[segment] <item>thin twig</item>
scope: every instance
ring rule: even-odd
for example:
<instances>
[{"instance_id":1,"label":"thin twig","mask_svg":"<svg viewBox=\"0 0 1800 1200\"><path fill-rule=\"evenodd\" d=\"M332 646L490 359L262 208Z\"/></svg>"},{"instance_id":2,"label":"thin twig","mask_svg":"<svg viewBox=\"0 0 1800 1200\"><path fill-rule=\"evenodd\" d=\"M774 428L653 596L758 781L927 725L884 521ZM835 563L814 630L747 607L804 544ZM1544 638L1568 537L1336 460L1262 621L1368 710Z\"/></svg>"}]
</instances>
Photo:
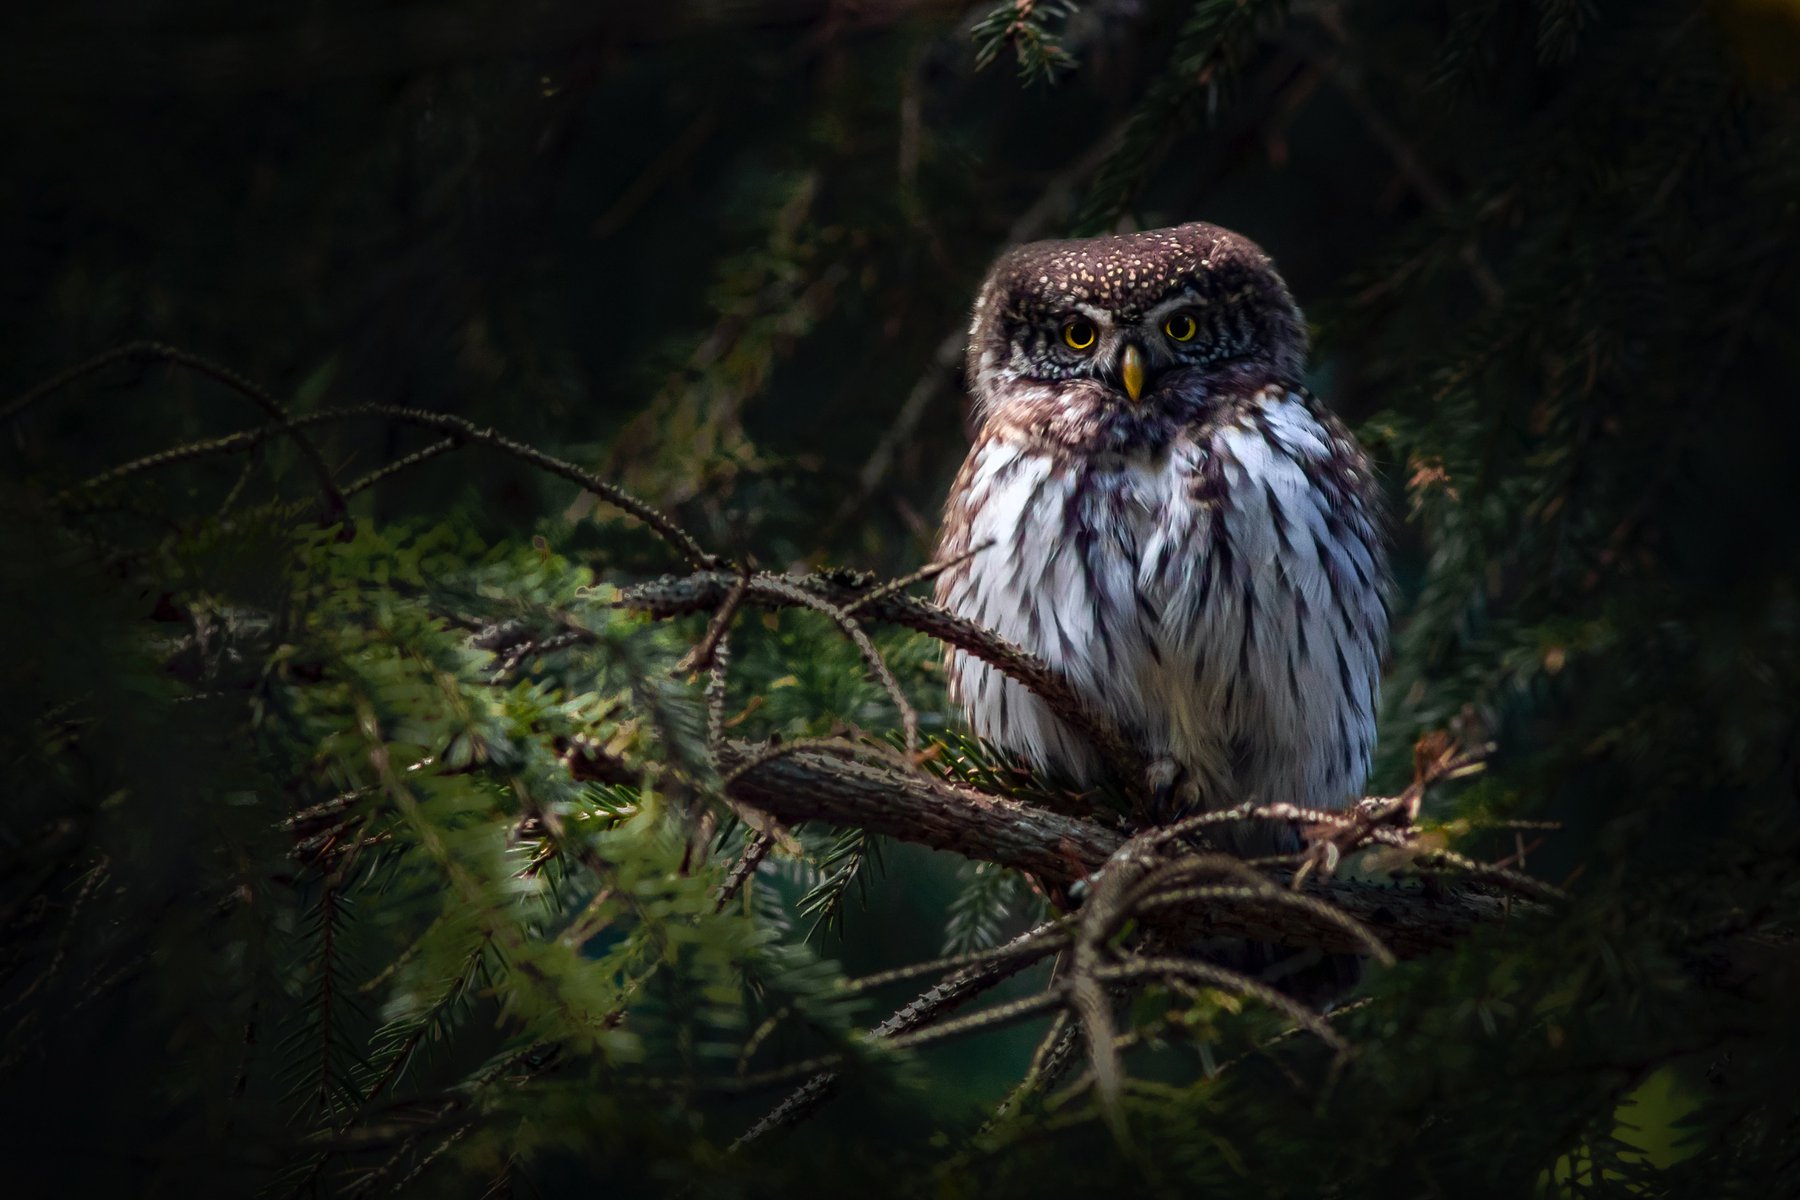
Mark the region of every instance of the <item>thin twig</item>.
<instances>
[{"instance_id":1,"label":"thin twig","mask_svg":"<svg viewBox=\"0 0 1800 1200\"><path fill-rule=\"evenodd\" d=\"M723 743L725 723L724 710L728 689L728 676L731 648L729 628L727 623L721 626L720 633L709 654L708 679L704 693L708 750L716 760L719 746Z\"/></svg>"},{"instance_id":2,"label":"thin twig","mask_svg":"<svg viewBox=\"0 0 1800 1200\"><path fill-rule=\"evenodd\" d=\"M64 503L75 492L93 490L147 470L198 457L242 450L314 425L361 419L383 419L451 433L458 440L494 449L573 483L640 521L670 545L691 566L704 571L716 567L719 559L701 549L692 536L664 513L594 473L455 415L387 405L363 405L320 410L263 427L164 450L104 471L53 497L53 502Z\"/></svg>"},{"instance_id":3,"label":"thin twig","mask_svg":"<svg viewBox=\"0 0 1800 1200\"><path fill-rule=\"evenodd\" d=\"M738 611L749 588L750 576L746 570L714 613L701 640L674 668L672 674L681 675L694 671L710 671L715 653L728 633L732 621Z\"/></svg>"},{"instance_id":4,"label":"thin twig","mask_svg":"<svg viewBox=\"0 0 1800 1200\"><path fill-rule=\"evenodd\" d=\"M1144 758L1105 715L1091 708L1067 679L1040 658L986 628L930 602L910 596L895 594L864 602L858 618L913 628L984 661L1040 696L1055 715L1094 747L1127 793L1135 795L1143 790ZM715 610L738 576L722 571L705 571L682 577L668 576L623 589L615 604L662 618ZM865 588L828 574L782 578L779 592L753 586L745 602L772 608L803 604L793 592L813 594L841 609L863 594Z\"/></svg>"},{"instance_id":5,"label":"thin twig","mask_svg":"<svg viewBox=\"0 0 1800 1200\"><path fill-rule=\"evenodd\" d=\"M915 584L927 581L971 559L995 543L990 539L948 559L929 564L907 575L899 577L870 590L843 607L845 614L854 614L858 609L904 591Z\"/></svg>"},{"instance_id":6,"label":"thin twig","mask_svg":"<svg viewBox=\"0 0 1800 1200\"><path fill-rule=\"evenodd\" d=\"M1452 868L1451 873L1491 881L1528 895L1559 902L1569 900L1569 893L1560 888L1517 871L1485 864L1446 849L1437 849L1419 857L1418 862L1428 867L1440 863Z\"/></svg>"},{"instance_id":7,"label":"thin twig","mask_svg":"<svg viewBox=\"0 0 1800 1200\"><path fill-rule=\"evenodd\" d=\"M444 438L365 474L343 488L343 495L347 498L370 488L382 481L406 470L456 449L463 444L458 438Z\"/></svg>"},{"instance_id":8,"label":"thin twig","mask_svg":"<svg viewBox=\"0 0 1800 1200\"><path fill-rule=\"evenodd\" d=\"M1053 989L950 1020L879 1039L884 1046L895 1051L905 1050L1010 1024L1053 1008L1065 1002L1061 989ZM821 1055L779 1068L715 1083L716 1090L731 1092L756 1090L811 1076L801 1090L812 1088L818 1077L841 1066L848 1056L843 1053ZM753 1136L763 1136L760 1123L732 1145L736 1149L749 1142ZM785 1102L763 1120L767 1121L789 1103ZM792 1124L792 1118L784 1118L780 1124Z\"/></svg>"},{"instance_id":9,"label":"thin twig","mask_svg":"<svg viewBox=\"0 0 1800 1200\"><path fill-rule=\"evenodd\" d=\"M840 990L856 993L931 974L967 967L991 964L1023 957L1029 963L1061 949L1069 941L1065 918L1046 923L999 946L931 960L885 971L847 981Z\"/></svg>"},{"instance_id":10,"label":"thin twig","mask_svg":"<svg viewBox=\"0 0 1800 1200\"><path fill-rule=\"evenodd\" d=\"M1066 946L1068 939L1065 920L1047 923L1001 946L954 956L949 956L846 981L839 987L842 993L855 994L930 974L940 974L954 969L1013 964L1015 970L1040 960ZM738 1054L741 1068L779 1024L794 1012L794 1006L788 1005L770 1015L752 1034Z\"/></svg>"},{"instance_id":11,"label":"thin twig","mask_svg":"<svg viewBox=\"0 0 1800 1200\"><path fill-rule=\"evenodd\" d=\"M1031 961L1023 958L1005 958L960 970L899 1009L870 1033L874 1039L888 1039L906 1034L1016 974ZM730 1146L733 1153L775 1132L806 1119L833 1093L837 1080L835 1073L821 1070L747 1130ZM1016 937L1008 946L1028 942L1042 935L1043 926Z\"/></svg>"},{"instance_id":12,"label":"thin twig","mask_svg":"<svg viewBox=\"0 0 1800 1200\"><path fill-rule=\"evenodd\" d=\"M871 673L889 695L901 718L906 754L909 761L916 761L918 746L918 717L880 653L861 626L844 608L783 578L763 574L750 578L747 587L761 594L777 597L828 616L857 648Z\"/></svg>"},{"instance_id":13,"label":"thin twig","mask_svg":"<svg viewBox=\"0 0 1800 1200\"><path fill-rule=\"evenodd\" d=\"M1194 979L1211 986L1253 997L1285 1014L1309 1030L1340 1054L1349 1053L1349 1043L1326 1023L1319 1014L1259 980L1215 965L1192 960L1168 957L1134 958L1121 965L1101 968L1096 973L1102 981L1132 981L1154 976Z\"/></svg>"},{"instance_id":14,"label":"thin twig","mask_svg":"<svg viewBox=\"0 0 1800 1200\"><path fill-rule=\"evenodd\" d=\"M722 912L757 869L774 844L774 836L751 830L742 850L726 878L720 885L715 895L714 913Z\"/></svg>"},{"instance_id":15,"label":"thin twig","mask_svg":"<svg viewBox=\"0 0 1800 1200\"><path fill-rule=\"evenodd\" d=\"M220 384L257 404L274 422L289 425L288 409L268 391L228 368L196 354L156 342L138 341L106 351L70 368L22 394L0 410L0 423L8 422L47 397L113 365L124 362L158 361L181 367ZM294 438L318 479L327 524L344 519L345 510L344 497L337 488L324 458L311 440L295 433Z\"/></svg>"},{"instance_id":16,"label":"thin twig","mask_svg":"<svg viewBox=\"0 0 1800 1200\"><path fill-rule=\"evenodd\" d=\"M1019 1083L997 1107L993 1115L982 1129L983 1134L1009 1114L1014 1113L1027 1098L1053 1081L1071 1060L1077 1031L1067 1010L1057 1014L1045 1036L1035 1050L1027 1071Z\"/></svg>"}]
</instances>

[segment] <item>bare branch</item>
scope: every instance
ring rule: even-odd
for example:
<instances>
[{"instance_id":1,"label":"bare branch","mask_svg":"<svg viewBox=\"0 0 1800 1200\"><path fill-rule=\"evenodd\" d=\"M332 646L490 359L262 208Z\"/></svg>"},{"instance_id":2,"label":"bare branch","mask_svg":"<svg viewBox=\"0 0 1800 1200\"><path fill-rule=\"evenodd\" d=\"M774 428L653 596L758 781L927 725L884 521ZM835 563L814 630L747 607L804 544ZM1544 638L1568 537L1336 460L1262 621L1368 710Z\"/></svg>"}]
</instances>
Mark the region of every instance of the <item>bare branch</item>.
<instances>
[{"instance_id":1,"label":"bare branch","mask_svg":"<svg viewBox=\"0 0 1800 1200\"><path fill-rule=\"evenodd\" d=\"M852 614L859 608L902 592L915 584L927 581L958 565L971 559L995 543L990 539L972 547L960 554L930 564L915 571L887 582L860 596L844 607L844 613Z\"/></svg>"},{"instance_id":2,"label":"bare branch","mask_svg":"<svg viewBox=\"0 0 1800 1200\"><path fill-rule=\"evenodd\" d=\"M290 417L287 408L273 394L234 371L197 354L156 342L135 342L106 351L68 369L24 393L0 409L0 423L6 423L48 397L88 377L119 363L162 362L177 366L211 380L257 404L273 422L286 427ZM344 495L338 490L330 470L316 446L294 427L287 427L318 480L327 525L345 519Z\"/></svg>"},{"instance_id":3,"label":"bare branch","mask_svg":"<svg viewBox=\"0 0 1800 1200\"><path fill-rule=\"evenodd\" d=\"M715 893L714 912L723 912L746 882L755 872L774 844L774 836L752 831L746 840L744 847L727 876Z\"/></svg>"},{"instance_id":4,"label":"bare branch","mask_svg":"<svg viewBox=\"0 0 1800 1200\"><path fill-rule=\"evenodd\" d=\"M144 471L203 456L245 450L278 436L297 436L297 431L314 425L361 419L383 419L451 434L454 440L491 448L576 484L646 525L674 548L691 567L704 571L718 566L719 558L704 551L687 531L658 509L598 475L456 415L387 405L363 405L322 410L288 419L283 409L279 423L167 449L107 470L52 498L54 502L65 503L73 492L89 491ZM35 401L47 390L48 384L16 400L0 413L0 418L14 414ZM221 368L215 378L237 378ZM70 381L61 376L51 384ZM242 387L254 387L240 380Z\"/></svg>"},{"instance_id":5,"label":"bare branch","mask_svg":"<svg viewBox=\"0 0 1800 1200\"><path fill-rule=\"evenodd\" d=\"M1279 1011L1310 1031L1340 1054L1348 1052L1349 1044L1315 1012L1268 985L1240 973L1206 963L1184 958L1159 957L1155 958L1133 958L1118 966L1099 968L1098 978L1104 981L1141 979L1150 977L1194 980L1206 986L1250 996Z\"/></svg>"},{"instance_id":6,"label":"bare branch","mask_svg":"<svg viewBox=\"0 0 1800 1200\"><path fill-rule=\"evenodd\" d=\"M462 444L457 438L445 438L411 453L369 472L344 487L343 492L346 498L359 493L392 476L458 448Z\"/></svg>"}]
</instances>

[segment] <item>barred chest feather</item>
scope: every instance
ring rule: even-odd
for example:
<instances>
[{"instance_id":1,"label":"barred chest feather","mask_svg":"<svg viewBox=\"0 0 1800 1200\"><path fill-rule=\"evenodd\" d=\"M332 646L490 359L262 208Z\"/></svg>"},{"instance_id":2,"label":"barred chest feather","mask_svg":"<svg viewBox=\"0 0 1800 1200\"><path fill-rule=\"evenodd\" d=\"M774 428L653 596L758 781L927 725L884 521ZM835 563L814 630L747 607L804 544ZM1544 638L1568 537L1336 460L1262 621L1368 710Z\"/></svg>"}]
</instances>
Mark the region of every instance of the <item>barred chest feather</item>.
<instances>
[{"instance_id":1,"label":"barred chest feather","mask_svg":"<svg viewBox=\"0 0 1800 1200\"><path fill-rule=\"evenodd\" d=\"M1046 658L1155 757L1173 758L1208 808L1250 799L1339 808L1361 794L1369 770L1380 665L1385 643L1384 558L1369 473L1349 434L1297 393L1269 387L1142 449L1080 454L1013 429L989 428L970 452L950 501L941 556L992 541L993 545L938 580L938 602ZM1096 755L1028 690L972 657L953 650L946 660L951 691L977 734L1080 786L1100 771Z\"/></svg>"}]
</instances>

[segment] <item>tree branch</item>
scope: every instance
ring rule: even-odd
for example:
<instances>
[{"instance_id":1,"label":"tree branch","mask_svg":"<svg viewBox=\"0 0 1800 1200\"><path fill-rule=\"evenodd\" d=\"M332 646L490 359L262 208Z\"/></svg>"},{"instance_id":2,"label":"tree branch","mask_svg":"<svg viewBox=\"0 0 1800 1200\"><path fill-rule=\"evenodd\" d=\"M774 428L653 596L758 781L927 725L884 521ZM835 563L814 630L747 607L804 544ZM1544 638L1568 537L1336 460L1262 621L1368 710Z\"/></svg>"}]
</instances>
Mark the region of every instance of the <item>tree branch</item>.
<instances>
[{"instance_id":1,"label":"tree branch","mask_svg":"<svg viewBox=\"0 0 1800 1200\"><path fill-rule=\"evenodd\" d=\"M741 776L733 785L734 795L786 823L817 820L867 831L1026 871L1047 885L1064 887L1089 880L1126 843L1127 835L1111 827L921 776L812 752L802 752L767 761ZM1375 932L1399 959L1418 957L1450 946L1476 927L1505 918L1509 899L1468 888L1387 886L1343 879L1306 882L1300 894L1320 899ZM1345 953L1367 953L1367 944L1343 924L1297 907L1275 906L1254 898L1207 895L1203 906L1160 905L1141 914L1145 920L1174 923L1183 935L1241 937ZM756 743L728 742L720 747L721 767L726 770L762 751ZM1515 897L1509 901L1514 914L1530 910ZM1291 877L1276 869L1268 877L1283 884Z\"/></svg>"},{"instance_id":2,"label":"tree branch","mask_svg":"<svg viewBox=\"0 0 1800 1200\"><path fill-rule=\"evenodd\" d=\"M850 571L801 577L769 576L785 585L811 593L841 609L854 607L859 619L894 624L917 630L973 655L1033 690L1062 720L1092 743L1126 790L1134 795L1143 787L1145 761L1110 721L1087 706L1059 673L1042 660L983 627L922 599L898 594L879 595L874 578ZM684 577L667 576L622 590L617 604L660 618L717 610L740 584L740 576L727 571L700 571ZM743 602L769 608L798 606L798 602L774 589L757 588L754 577Z\"/></svg>"}]
</instances>

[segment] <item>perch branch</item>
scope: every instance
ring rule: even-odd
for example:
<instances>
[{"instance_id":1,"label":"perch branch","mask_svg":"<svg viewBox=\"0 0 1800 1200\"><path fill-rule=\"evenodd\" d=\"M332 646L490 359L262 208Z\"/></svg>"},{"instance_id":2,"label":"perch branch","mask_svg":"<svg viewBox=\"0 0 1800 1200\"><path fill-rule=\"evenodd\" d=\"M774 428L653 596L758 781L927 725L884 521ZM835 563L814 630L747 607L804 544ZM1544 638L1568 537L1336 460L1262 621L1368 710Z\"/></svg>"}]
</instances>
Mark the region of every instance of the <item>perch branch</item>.
<instances>
[{"instance_id":1,"label":"perch branch","mask_svg":"<svg viewBox=\"0 0 1800 1200\"><path fill-rule=\"evenodd\" d=\"M1111 827L925 777L809 751L768 760L734 781L733 794L788 825L811 819L872 832L1029 872L1048 887L1065 887L1089 880L1126 843L1126 836ZM1227 894L1161 899L1142 916L1176 926L1183 936L1241 937L1345 953L1368 953L1371 931L1398 959L1414 958L1445 948L1475 928L1505 918L1503 898L1477 889L1393 887L1346 879L1308 879L1298 894L1330 904L1342 916L1324 917L1307 906L1270 904L1266 896L1241 901ZM729 741L720 747L721 766L727 770L762 753L758 745ZM1288 882L1278 871L1267 876L1276 883Z\"/></svg>"}]
</instances>

